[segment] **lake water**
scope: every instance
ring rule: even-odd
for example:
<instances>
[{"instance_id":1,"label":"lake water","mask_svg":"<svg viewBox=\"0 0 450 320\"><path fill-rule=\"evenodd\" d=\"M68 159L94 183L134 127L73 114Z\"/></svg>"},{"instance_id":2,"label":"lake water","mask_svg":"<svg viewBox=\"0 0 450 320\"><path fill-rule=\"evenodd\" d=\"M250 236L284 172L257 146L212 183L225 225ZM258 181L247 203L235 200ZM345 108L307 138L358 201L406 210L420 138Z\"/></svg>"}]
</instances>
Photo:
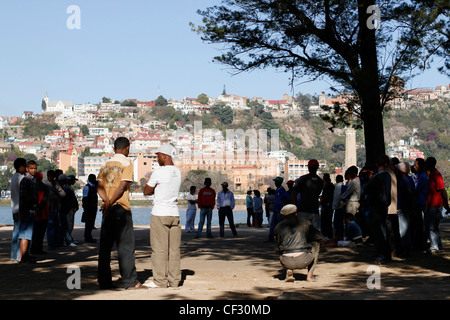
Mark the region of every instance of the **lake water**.
<instances>
[{"instance_id":1,"label":"lake water","mask_svg":"<svg viewBox=\"0 0 450 320\"><path fill-rule=\"evenodd\" d=\"M135 207L137 208L132 208L133 222L135 226L147 226L150 224L151 212L151 208ZM12 225L13 221L11 212L11 208L7 206L0 206L0 224L5 224ZM246 223L247 219L247 211L234 211L234 223ZM75 216L75 226L85 226L81 221L83 210L84 209L80 209ZM218 210L213 210L212 226L219 226L218 214ZM183 227L185 225L186 217L186 209L180 209L180 222ZM101 212L97 213L97 217L95 225L100 227L101 223ZM195 220L195 225L197 226L199 221L200 213L199 215L200 210L198 208ZM224 223L228 224L227 218Z\"/></svg>"}]
</instances>

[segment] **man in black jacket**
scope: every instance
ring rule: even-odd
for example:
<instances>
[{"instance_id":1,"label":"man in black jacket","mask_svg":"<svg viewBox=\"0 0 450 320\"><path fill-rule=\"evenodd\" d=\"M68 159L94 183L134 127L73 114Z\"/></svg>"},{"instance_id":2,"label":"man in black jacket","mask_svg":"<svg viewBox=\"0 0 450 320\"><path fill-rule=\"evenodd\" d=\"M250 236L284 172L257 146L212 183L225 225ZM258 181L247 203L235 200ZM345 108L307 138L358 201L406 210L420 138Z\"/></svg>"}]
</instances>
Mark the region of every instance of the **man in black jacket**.
<instances>
[{"instance_id":1,"label":"man in black jacket","mask_svg":"<svg viewBox=\"0 0 450 320\"><path fill-rule=\"evenodd\" d=\"M84 211L82 216L82 220L85 224L85 230L84 234L85 242L94 243L97 241L92 236L92 230L94 229L95 223L98 207L97 180L95 174L90 174L88 177L88 182L83 189L83 195L82 204Z\"/></svg>"},{"instance_id":2,"label":"man in black jacket","mask_svg":"<svg viewBox=\"0 0 450 320\"><path fill-rule=\"evenodd\" d=\"M378 157L376 164L378 170L376 174L370 179L365 188L365 192L369 197L369 214L371 237L374 241L376 254L375 263L381 264L391 259L389 240L385 235L388 231L387 221L388 217L388 209L391 203L391 176L388 169L389 169L390 161L389 157L383 155Z\"/></svg>"},{"instance_id":3,"label":"man in black jacket","mask_svg":"<svg viewBox=\"0 0 450 320\"><path fill-rule=\"evenodd\" d=\"M315 281L313 273L318 261L320 246L320 242L323 236L312 224L308 219L297 217L297 207L291 203L282 208L281 213L283 220L275 227L274 234L276 241L276 246L280 254L280 260L281 264L286 270L286 282L294 282L293 270L298 269L308 269L307 277L307 281Z\"/></svg>"}]
</instances>

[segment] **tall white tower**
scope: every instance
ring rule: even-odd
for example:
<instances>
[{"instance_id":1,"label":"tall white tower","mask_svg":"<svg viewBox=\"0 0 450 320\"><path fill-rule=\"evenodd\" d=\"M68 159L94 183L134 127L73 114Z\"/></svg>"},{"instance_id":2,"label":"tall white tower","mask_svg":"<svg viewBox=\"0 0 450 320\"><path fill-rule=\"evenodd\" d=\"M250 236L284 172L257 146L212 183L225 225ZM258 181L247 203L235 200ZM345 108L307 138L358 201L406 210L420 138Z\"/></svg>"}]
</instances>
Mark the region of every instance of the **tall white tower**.
<instances>
[{"instance_id":1,"label":"tall white tower","mask_svg":"<svg viewBox=\"0 0 450 320\"><path fill-rule=\"evenodd\" d=\"M48 106L49 100L49 98L47 92L46 93L44 99L43 99L47 106Z\"/></svg>"},{"instance_id":2,"label":"tall white tower","mask_svg":"<svg viewBox=\"0 0 450 320\"><path fill-rule=\"evenodd\" d=\"M345 169L349 168L350 166L357 165L357 161L356 142L356 130L351 127L350 128L346 128L345 132L346 136L345 153Z\"/></svg>"}]
</instances>

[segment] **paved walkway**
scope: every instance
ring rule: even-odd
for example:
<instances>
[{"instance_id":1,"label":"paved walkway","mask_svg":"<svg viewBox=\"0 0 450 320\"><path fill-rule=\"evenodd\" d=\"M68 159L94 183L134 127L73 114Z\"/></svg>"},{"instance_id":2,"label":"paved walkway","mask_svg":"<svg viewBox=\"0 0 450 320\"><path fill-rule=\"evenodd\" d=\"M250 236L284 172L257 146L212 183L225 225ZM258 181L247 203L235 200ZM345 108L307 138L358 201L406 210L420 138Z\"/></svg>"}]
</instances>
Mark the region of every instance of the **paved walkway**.
<instances>
[{"instance_id":1,"label":"paved walkway","mask_svg":"<svg viewBox=\"0 0 450 320\"><path fill-rule=\"evenodd\" d=\"M255 229L240 225L238 229L239 238L232 238L230 229L226 229L225 238L216 237L212 239L202 238L194 240L194 234L183 232L181 265L182 271L182 285L176 289L171 288L140 290L98 290L96 280L98 244L82 243L83 227L76 227L72 235L81 242L77 247L68 247L50 251L46 255L38 256L37 264L20 264L9 261L12 226L0 226L0 299L125 300L271 300L370 299L450 299L450 225L441 225L444 244L447 248L438 255L426 255L417 253L407 260L397 260L372 270L373 246L350 248L337 247L325 249L320 255L318 266L315 273L318 277L318 282L306 282L306 270L301 270L295 273L296 282L290 283L283 282L284 275L272 243L264 242L268 233L268 228ZM148 227L136 227L136 264L139 280L143 282L152 280L152 270ZM66 272L70 266L79 266L81 273L81 289L68 290L66 282L71 275ZM112 264L114 279L120 284L117 260L114 252ZM370 270L379 272L379 282L369 280L369 286L378 287L371 290L368 286L368 279L372 274ZM94 230L94 237L99 238L99 230ZM213 228L213 233L218 236L218 228Z\"/></svg>"}]
</instances>

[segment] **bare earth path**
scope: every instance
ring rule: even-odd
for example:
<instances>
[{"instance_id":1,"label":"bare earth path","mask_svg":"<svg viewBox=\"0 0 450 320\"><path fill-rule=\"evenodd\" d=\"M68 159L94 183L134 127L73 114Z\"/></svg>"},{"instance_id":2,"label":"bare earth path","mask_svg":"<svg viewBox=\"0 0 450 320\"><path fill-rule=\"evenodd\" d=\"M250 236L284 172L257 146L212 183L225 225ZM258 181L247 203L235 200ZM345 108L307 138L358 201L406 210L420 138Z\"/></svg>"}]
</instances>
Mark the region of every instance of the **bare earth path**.
<instances>
[{"instance_id":1,"label":"bare earth path","mask_svg":"<svg viewBox=\"0 0 450 320\"><path fill-rule=\"evenodd\" d=\"M243 226L238 227L239 238L232 238L230 230L226 229L225 238L194 239L194 234L183 232L181 265L183 278L182 285L176 289L171 288L140 290L98 290L96 282L98 244L82 243L83 227L76 227L73 234L75 239L80 241L78 246L49 250L46 255L38 256L37 264L18 264L10 261L10 243L12 226L0 226L0 300L19 300L47 299L56 300L210 300L348 300L450 300L450 225L441 223L441 234L446 248L437 255L429 255L414 253L412 257L406 260L399 259L379 267L380 283L379 289L368 289L367 283L371 273L367 271L372 265L373 247L368 245L354 248L328 248L320 254L318 266L315 273L319 277L317 282L306 282L306 270L297 271L295 275L296 281L292 283L284 283L284 275L272 243L264 242L269 228L256 229ZM149 227L135 227L136 237L136 264L139 280L143 282L152 280L152 267L150 257ZM69 266L79 267L81 272L81 289L69 290L65 281L72 275L66 271ZM112 263L113 275L120 286L116 256L114 251ZM99 230L95 230L94 237L99 238ZM213 234L218 235L218 229L213 227Z\"/></svg>"}]
</instances>

